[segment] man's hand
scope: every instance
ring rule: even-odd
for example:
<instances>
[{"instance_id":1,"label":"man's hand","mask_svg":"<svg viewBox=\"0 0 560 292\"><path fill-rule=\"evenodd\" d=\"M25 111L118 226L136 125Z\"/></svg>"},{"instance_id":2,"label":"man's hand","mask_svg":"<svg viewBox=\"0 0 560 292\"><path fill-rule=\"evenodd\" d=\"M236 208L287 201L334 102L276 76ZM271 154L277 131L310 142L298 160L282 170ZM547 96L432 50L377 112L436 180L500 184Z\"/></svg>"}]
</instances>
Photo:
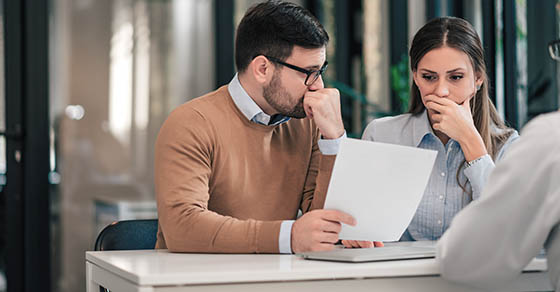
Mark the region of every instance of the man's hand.
<instances>
[{"instance_id":1,"label":"man's hand","mask_svg":"<svg viewBox=\"0 0 560 292\"><path fill-rule=\"evenodd\" d=\"M294 222L291 233L291 246L294 253L310 251L326 251L334 249L334 245L338 240L338 235L341 229L341 223L354 226L357 222L353 217L343 212L335 210L313 210L305 214Z\"/></svg>"},{"instance_id":2,"label":"man's hand","mask_svg":"<svg viewBox=\"0 0 560 292\"><path fill-rule=\"evenodd\" d=\"M367 248L378 247L382 247L384 246L383 242L375 241L367 241L349 240L342 240L342 244L347 248Z\"/></svg>"},{"instance_id":3,"label":"man's hand","mask_svg":"<svg viewBox=\"0 0 560 292\"><path fill-rule=\"evenodd\" d=\"M336 139L341 137L344 133L344 129L340 107L340 95L338 90L334 88L323 88L315 91L309 91L305 94L303 102L305 112L308 118L313 119L318 127L324 139Z\"/></svg>"}]
</instances>

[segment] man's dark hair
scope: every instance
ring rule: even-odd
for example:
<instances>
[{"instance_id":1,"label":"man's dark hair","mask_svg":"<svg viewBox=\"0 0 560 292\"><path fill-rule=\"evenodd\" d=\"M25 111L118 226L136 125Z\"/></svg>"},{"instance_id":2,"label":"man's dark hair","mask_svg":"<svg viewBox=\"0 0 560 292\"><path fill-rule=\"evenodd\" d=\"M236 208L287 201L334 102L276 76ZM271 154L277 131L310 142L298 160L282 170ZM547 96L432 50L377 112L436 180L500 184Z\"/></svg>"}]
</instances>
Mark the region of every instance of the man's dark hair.
<instances>
[{"instance_id":1,"label":"man's dark hair","mask_svg":"<svg viewBox=\"0 0 560 292\"><path fill-rule=\"evenodd\" d=\"M280 1L268 1L252 6L246 13L238 26L235 47L235 54L236 64L238 72L242 72L246 70L250 62L256 57L260 55L266 55L283 60L287 59L291 54L294 45L309 49L325 47L328 42L329 38L327 33L319 21L307 10L302 7L292 3Z\"/></svg>"}]
</instances>

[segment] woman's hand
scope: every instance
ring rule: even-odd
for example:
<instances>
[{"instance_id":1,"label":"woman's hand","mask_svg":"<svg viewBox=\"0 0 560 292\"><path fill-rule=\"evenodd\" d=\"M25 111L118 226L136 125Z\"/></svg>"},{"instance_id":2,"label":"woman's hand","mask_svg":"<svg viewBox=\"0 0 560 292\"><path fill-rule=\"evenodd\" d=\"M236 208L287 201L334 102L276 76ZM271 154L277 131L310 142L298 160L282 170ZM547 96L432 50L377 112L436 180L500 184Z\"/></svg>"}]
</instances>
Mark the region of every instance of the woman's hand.
<instances>
[{"instance_id":1,"label":"woman's hand","mask_svg":"<svg viewBox=\"0 0 560 292\"><path fill-rule=\"evenodd\" d=\"M465 100L462 104L459 105L450 99L446 98L441 98L434 95L429 95L425 97L426 108L428 108L433 129L437 131L441 131L449 137L457 141L462 137L474 131L477 132L473 120L470 107L470 99Z\"/></svg>"},{"instance_id":2,"label":"woman's hand","mask_svg":"<svg viewBox=\"0 0 560 292\"><path fill-rule=\"evenodd\" d=\"M467 161L472 161L488 153L482 139L474 124L470 104L472 97L465 100L462 104L458 104L447 98L441 98L434 95L429 95L425 97L425 105L429 111L432 127L435 131L439 131L451 138L459 142Z\"/></svg>"},{"instance_id":3,"label":"woman's hand","mask_svg":"<svg viewBox=\"0 0 560 292\"><path fill-rule=\"evenodd\" d=\"M342 240L342 244L347 248L371 248L375 246L376 247L382 247L384 246L383 242L373 241L368 241L348 240Z\"/></svg>"}]
</instances>

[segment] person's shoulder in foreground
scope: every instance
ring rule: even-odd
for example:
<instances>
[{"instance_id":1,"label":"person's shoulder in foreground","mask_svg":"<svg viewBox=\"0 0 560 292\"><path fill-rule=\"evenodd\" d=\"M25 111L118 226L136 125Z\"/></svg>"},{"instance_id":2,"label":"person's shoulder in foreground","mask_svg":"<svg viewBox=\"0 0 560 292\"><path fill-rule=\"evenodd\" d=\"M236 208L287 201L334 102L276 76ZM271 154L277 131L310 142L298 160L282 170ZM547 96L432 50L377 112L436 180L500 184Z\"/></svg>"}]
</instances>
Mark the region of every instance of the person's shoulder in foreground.
<instances>
[{"instance_id":1,"label":"person's shoulder in foreground","mask_svg":"<svg viewBox=\"0 0 560 292\"><path fill-rule=\"evenodd\" d=\"M549 275L553 284L558 290L560 277L560 238L557 232L560 220L560 111L539 116L533 120L523 129L520 139L514 144L501 162L497 164L480 199L467 207L456 216L451 226L438 243L438 257L442 276L449 280L486 289L499 289L504 287L519 275L523 269L539 252L543 245L547 251Z\"/></svg>"}]
</instances>

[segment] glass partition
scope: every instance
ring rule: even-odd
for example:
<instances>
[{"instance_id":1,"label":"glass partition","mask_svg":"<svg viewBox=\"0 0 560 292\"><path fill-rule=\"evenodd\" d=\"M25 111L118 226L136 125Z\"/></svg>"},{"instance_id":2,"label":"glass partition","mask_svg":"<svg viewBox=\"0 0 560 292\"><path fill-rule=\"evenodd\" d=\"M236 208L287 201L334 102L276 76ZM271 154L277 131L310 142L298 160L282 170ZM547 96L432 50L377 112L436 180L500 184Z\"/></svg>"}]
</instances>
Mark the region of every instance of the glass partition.
<instances>
[{"instance_id":1,"label":"glass partition","mask_svg":"<svg viewBox=\"0 0 560 292\"><path fill-rule=\"evenodd\" d=\"M186 1L180 0L51 0L50 48L51 185L53 291L83 291L85 286L84 251L92 250L97 233L113 220L157 218L153 181L153 160L154 144L160 127L172 109L193 98L214 89L213 0Z\"/></svg>"}]
</instances>

